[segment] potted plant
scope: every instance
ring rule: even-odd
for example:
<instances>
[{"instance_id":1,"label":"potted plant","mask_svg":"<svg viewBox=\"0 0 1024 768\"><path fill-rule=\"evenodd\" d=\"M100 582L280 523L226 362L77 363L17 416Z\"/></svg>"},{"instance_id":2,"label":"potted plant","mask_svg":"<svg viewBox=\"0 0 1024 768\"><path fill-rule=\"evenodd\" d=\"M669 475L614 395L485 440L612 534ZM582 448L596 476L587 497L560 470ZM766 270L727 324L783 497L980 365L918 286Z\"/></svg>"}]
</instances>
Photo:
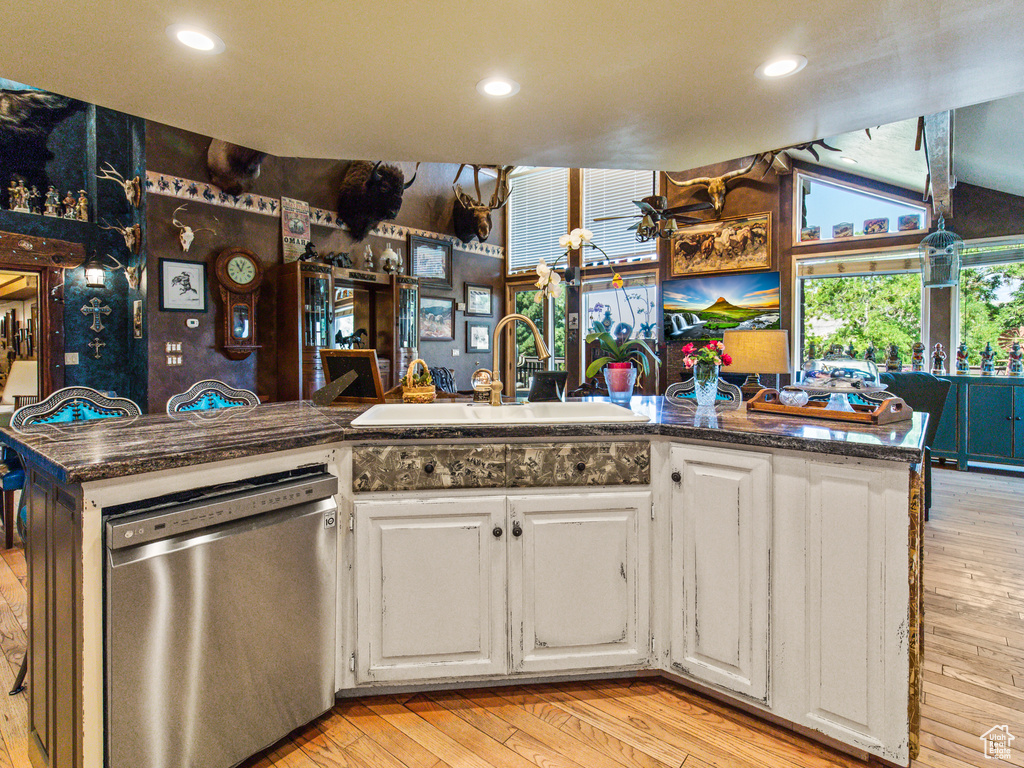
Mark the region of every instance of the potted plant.
<instances>
[{"instance_id":1,"label":"potted plant","mask_svg":"<svg viewBox=\"0 0 1024 768\"><path fill-rule=\"evenodd\" d=\"M684 356L684 364L687 369L693 369L694 374L695 394L698 406L713 406L717 398L719 371L721 365L731 365L732 359L730 355L724 351L724 345L719 341L712 341L699 349L692 343L687 344L681 349Z\"/></svg>"},{"instance_id":2,"label":"potted plant","mask_svg":"<svg viewBox=\"0 0 1024 768\"><path fill-rule=\"evenodd\" d=\"M620 342L596 320L586 338L587 343L598 342L603 355L590 363L585 372L586 378L592 378L604 367L604 375L610 398L618 403L628 403L633 391L637 374L636 362L646 375L649 371L648 355L653 360L656 355L642 339L627 339Z\"/></svg>"}]
</instances>

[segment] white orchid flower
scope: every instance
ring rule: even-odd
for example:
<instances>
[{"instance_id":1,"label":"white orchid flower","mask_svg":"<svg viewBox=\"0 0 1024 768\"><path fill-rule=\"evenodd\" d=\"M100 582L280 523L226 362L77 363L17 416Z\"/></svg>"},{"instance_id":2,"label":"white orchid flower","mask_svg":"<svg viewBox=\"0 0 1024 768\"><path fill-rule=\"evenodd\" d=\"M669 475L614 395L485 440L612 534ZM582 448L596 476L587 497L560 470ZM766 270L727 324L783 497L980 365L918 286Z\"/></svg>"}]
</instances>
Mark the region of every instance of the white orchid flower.
<instances>
[{"instance_id":1,"label":"white orchid flower","mask_svg":"<svg viewBox=\"0 0 1024 768\"><path fill-rule=\"evenodd\" d=\"M582 243L586 244L590 244L592 240L593 236L592 232L590 230L583 228L579 228L573 231L578 234L580 239Z\"/></svg>"}]
</instances>

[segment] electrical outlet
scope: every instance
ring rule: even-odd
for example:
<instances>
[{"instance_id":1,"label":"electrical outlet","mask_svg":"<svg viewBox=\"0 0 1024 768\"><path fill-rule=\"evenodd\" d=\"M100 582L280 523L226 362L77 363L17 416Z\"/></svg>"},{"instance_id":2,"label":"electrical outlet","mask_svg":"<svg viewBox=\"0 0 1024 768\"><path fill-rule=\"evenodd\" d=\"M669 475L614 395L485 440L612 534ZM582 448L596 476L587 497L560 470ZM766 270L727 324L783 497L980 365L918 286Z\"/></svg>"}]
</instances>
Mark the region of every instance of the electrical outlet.
<instances>
[{"instance_id":1,"label":"electrical outlet","mask_svg":"<svg viewBox=\"0 0 1024 768\"><path fill-rule=\"evenodd\" d=\"M167 355L167 365L173 367L182 365L183 359L183 355Z\"/></svg>"},{"instance_id":2,"label":"electrical outlet","mask_svg":"<svg viewBox=\"0 0 1024 768\"><path fill-rule=\"evenodd\" d=\"M165 342L165 353L182 353L182 342Z\"/></svg>"},{"instance_id":3,"label":"electrical outlet","mask_svg":"<svg viewBox=\"0 0 1024 768\"><path fill-rule=\"evenodd\" d=\"M65 365L70 366L79 364L79 352L65 352Z\"/></svg>"}]
</instances>

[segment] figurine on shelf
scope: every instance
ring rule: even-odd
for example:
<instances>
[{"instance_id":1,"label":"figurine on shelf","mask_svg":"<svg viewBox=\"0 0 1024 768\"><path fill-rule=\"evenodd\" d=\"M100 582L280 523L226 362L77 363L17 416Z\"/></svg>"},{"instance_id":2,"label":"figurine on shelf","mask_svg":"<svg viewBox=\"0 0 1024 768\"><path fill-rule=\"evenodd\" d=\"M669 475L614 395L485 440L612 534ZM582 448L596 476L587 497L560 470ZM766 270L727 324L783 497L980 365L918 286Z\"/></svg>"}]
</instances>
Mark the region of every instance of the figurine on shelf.
<instances>
[{"instance_id":1,"label":"figurine on shelf","mask_svg":"<svg viewBox=\"0 0 1024 768\"><path fill-rule=\"evenodd\" d=\"M28 194L28 209L34 214L39 215L41 212L38 202L41 196L37 187L33 185Z\"/></svg>"},{"instance_id":2,"label":"figurine on shelf","mask_svg":"<svg viewBox=\"0 0 1024 768\"><path fill-rule=\"evenodd\" d=\"M959 375L968 375L970 371L970 368L968 360L968 350L966 342L960 342L960 343L957 349L956 366L956 373Z\"/></svg>"},{"instance_id":3,"label":"figurine on shelf","mask_svg":"<svg viewBox=\"0 0 1024 768\"><path fill-rule=\"evenodd\" d=\"M80 190L78 199L76 205L76 216L79 221L89 221L89 202L85 190Z\"/></svg>"},{"instance_id":4,"label":"figurine on shelf","mask_svg":"<svg viewBox=\"0 0 1024 768\"><path fill-rule=\"evenodd\" d=\"M25 213L30 212L29 203L29 192L23 179L18 178L16 185L12 178L13 193L11 188L9 188L10 202L10 206L11 210Z\"/></svg>"},{"instance_id":5,"label":"figurine on shelf","mask_svg":"<svg viewBox=\"0 0 1024 768\"><path fill-rule=\"evenodd\" d=\"M808 359L817 359L817 353L816 344L813 342L809 342L808 347Z\"/></svg>"},{"instance_id":6,"label":"figurine on shelf","mask_svg":"<svg viewBox=\"0 0 1024 768\"><path fill-rule=\"evenodd\" d=\"M903 370L903 365L898 346L894 343L891 343L888 348L888 353L886 361L886 371L891 372L899 372Z\"/></svg>"},{"instance_id":7,"label":"figurine on shelf","mask_svg":"<svg viewBox=\"0 0 1024 768\"><path fill-rule=\"evenodd\" d=\"M68 219L72 219L77 218L77 210L76 212L77 201L72 191L68 191L67 196L62 200L63 208L63 218Z\"/></svg>"},{"instance_id":8,"label":"figurine on shelf","mask_svg":"<svg viewBox=\"0 0 1024 768\"><path fill-rule=\"evenodd\" d=\"M876 348L873 343L874 342L870 342L865 352L864 359L869 362L876 362L877 352Z\"/></svg>"},{"instance_id":9,"label":"figurine on shelf","mask_svg":"<svg viewBox=\"0 0 1024 768\"><path fill-rule=\"evenodd\" d=\"M372 247L368 242L365 246L362 256L362 269L370 272L374 271L374 256Z\"/></svg>"},{"instance_id":10,"label":"figurine on shelf","mask_svg":"<svg viewBox=\"0 0 1024 768\"><path fill-rule=\"evenodd\" d=\"M9 185L7 189L8 193L8 210L14 210L18 209L19 197L17 182L17 178L12 175Z\"/></svg>"},{"instance_id":11,"label":"figurine on shelf","mask_svg":"<svg viewBox=\"0 0 1024 768\"><path fill-rule=\"evenodd\" d=\"M992 348L991 342L988 342L981 354L981 375L994 375L995 371L994 364L995 352Z\"/></svg>"},{"instance_id":12,"label":"figurine on shelf","mask_svg":"<svg viewBox=\"0 0 1024 768\"><path fill-rule=\"evenodd\" d=\"M304 252L299 256L299 261L306 262L318 260L320 258L315 246L311 240L305 244Z\"/></svg>"},{"instance_id":13,"label":"figurine on shelf","mask_svg":"<svg viewBox=\"0 0 1024 768\"><path fill-rule=\"evenodd\" d=\"M845 352L848 357L853 358L857 358L857 352L855 348L852 340L851 340Z\"/></svg>"},{"instance_id":14,"label":"figurine on shelf","mask_svg":"<svg viewBox=\"0 0 1024 768\"><path fill-rule=\"evenodd\" d=\"M1022 353L1021 344L1019 340L1013 342L1008 359L1008 368L1007 373L1011 376L1024 376L1024 353Z\"/></svg>"},{"instance_id":15,"label":"figurine on shelf","mask_svg":"<svg viewBox=\"0 0 1024 768\"><path fill-rule=\"evenodd\" d=\"M917 372L921 372L925 370L925 363L924 356L926 348L924 342L918 341L912 345L912 351L911 370Z\"/></svg>"},{"instance_id":16,"label":"figurine on shelf","mask_svg":"<svg viewBox=\"0 0 1024 768\"><path fill-rule=\"evenodd\" d=\"M841 357L845 356L845 352L841 344L832 344L829 348L826 358Z\"/></svg>"},{"instance_id":17,"label":"figurine on shelf","mask_svg":"<svg viewBox=\"0 0 1024 768\"><path fill-rule=\"evenodd\" d=\"M50 186L46 194L45 198L43 215L50 217L60 217L60 207L61 203L59 195L54 186Z\"/></svg>"},{"instance_id":18,"label":"figurine on shelf","mask_svg":"<svg viewBox=\"0 0 1024 768\"><path fill-rule=\"evenodd\" d=\"M946 363L947 355L941 343L937 342L934 346L932 353L932 361L931 374L937 376L942 376L946 374Z\"/></svg>"}]
</instances>

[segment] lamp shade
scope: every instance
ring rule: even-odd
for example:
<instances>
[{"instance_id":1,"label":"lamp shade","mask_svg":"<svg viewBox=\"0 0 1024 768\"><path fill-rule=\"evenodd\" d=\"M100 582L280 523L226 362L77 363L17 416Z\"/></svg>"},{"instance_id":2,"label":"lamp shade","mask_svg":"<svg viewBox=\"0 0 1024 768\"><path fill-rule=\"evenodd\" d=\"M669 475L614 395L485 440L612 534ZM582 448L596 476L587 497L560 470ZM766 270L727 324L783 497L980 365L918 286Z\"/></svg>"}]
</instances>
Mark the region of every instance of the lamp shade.
<instances>
[{"instance_id":1,"label":"lamp shade","mask_svg":"<svg viewBox=\"0 0 1024 768\"><path fill-rule=\"evenodd\" d=\"M786 374L791 372L790 363L788 330L725 330L723 342L725 351L732 357L733 362L729 368L729 372L755 374Z\"/></svg>"}]
</instances>

